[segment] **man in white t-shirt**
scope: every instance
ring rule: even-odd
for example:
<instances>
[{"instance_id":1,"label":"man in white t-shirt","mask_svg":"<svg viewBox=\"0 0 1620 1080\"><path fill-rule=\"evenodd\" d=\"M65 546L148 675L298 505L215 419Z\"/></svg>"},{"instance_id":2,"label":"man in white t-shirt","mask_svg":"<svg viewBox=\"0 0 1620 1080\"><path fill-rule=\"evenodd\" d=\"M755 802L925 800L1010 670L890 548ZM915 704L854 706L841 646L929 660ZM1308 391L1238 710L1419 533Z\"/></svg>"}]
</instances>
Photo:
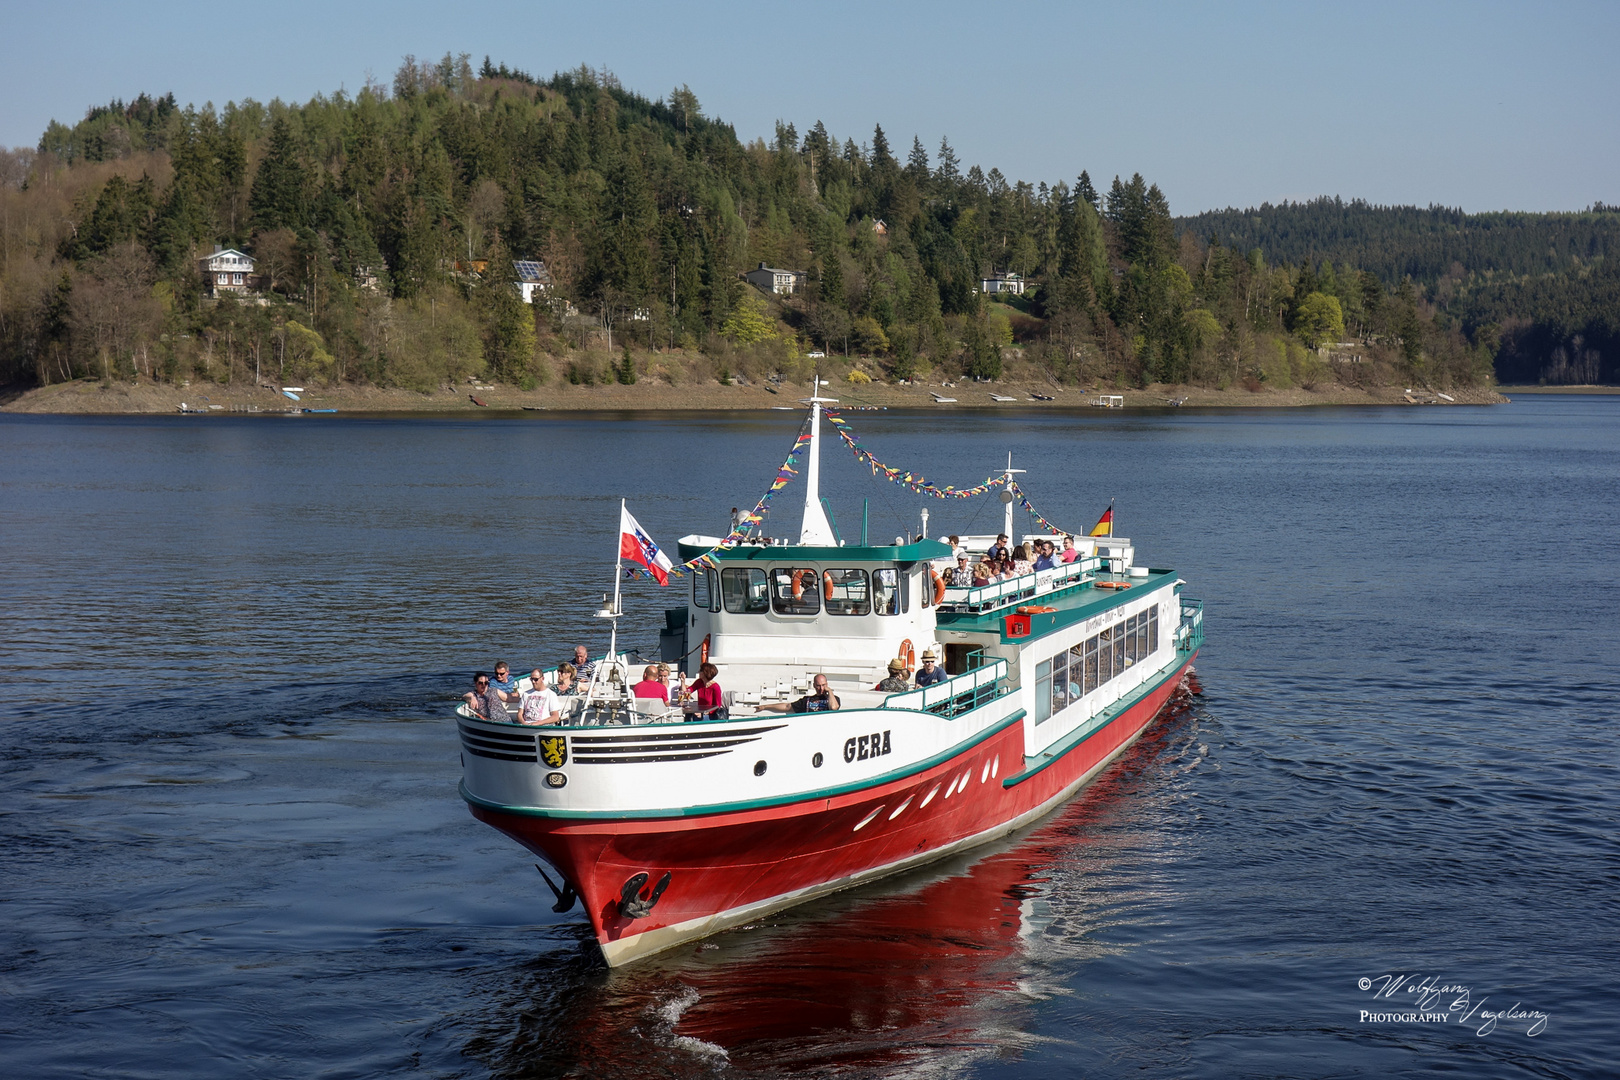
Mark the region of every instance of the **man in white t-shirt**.
<instances>
[{"instance_id":1,"label":"man in white t-shirt","mask_svg":"<svg viewBox=\"0 0 1620 1080\"><path fill-rule=\"evenodd\" d=\"M546 685L543 674L539 669L534 669L531 674L532 689L523 695L518 718L519 723L527 725L547 725L557 723L560 719L561 704L559 696Z\"/></svg>"}]
</instances>

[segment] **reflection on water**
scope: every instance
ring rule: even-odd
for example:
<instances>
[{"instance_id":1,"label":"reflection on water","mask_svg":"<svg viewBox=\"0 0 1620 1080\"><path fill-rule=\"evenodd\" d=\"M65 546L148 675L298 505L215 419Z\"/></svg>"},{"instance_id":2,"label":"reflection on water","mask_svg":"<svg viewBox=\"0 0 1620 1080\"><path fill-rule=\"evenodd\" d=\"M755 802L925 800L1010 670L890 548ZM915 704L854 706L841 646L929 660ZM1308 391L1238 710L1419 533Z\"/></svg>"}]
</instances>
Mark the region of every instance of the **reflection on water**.
<instances>
[{"instance_id":1,"label":"reflection on water","mask_svg":"<svg viewBox=\"0 0 1620 1080\"><path fill-rule=\"evenodd\" d=\"M1177 697L1148 734L1057 815L989 848L794 909L627 968L608 971L591 962L589 931L578 922L578 952L515 972L495 1011L500 1019L485 1026L466 1048L504 1077L570 1074L769 1076L854 1070L863 1075L939 1077L969 1073L980 1059L1012 1057L1039 1040L1028 1034L1030 1005L1067 992L1058 969L1126 950L1108 931L1141 918L1143 910L1177 900L1156 864L1174 857L1155 821L1177 811L1176 777L1205 761L1194 698Z\"/></svg>"}]
</instances>

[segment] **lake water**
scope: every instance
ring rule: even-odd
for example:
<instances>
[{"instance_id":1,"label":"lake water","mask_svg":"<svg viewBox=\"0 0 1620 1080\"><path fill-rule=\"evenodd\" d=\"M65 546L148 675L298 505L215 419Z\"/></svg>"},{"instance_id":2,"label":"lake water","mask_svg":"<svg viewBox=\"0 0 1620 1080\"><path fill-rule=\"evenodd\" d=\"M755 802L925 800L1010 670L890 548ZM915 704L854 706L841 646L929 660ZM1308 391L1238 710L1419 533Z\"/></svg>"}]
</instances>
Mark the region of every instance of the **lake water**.
<instances>
[{"instance_id":1,"label":"lake water","mask_svg":"<svg viewBox=\"0 0 1620 1080\"><path fill-rule=\"evenodd\" d=\"M657 540L725 529L729 508L758 498L798 429L796 415L0 418L0 662L6 742L0 785L0 1064L16 1077L989 1076L1611 1076L1620 1053L1620 730L1620 398L1528 398L1505 407L1278 410L1059 415L849 413L854 429L879 459L963 486L994 472L1010 449L1037 508L1061 525L1085 530L1109 503L1146 564L1176 567L1208 608L1199 697L1165 718L1090 790L1033 830L967 858L820 902L616 972L603 969L580 914L557 916L526 852L470 817L457 795L459 745L448 711L472 669L504 657L520 668L605 642L594 606L609 585L619 496ZM866 498L874 540L912 529L923 500L882 482L830 445L823 478L845 537L855 537ZM629 586L627 638L650 649L677 589ZM1000 504L928 502L934 533L996 530ZM1452 988L1424 1004L1446 1023L1409 1022L1422 981ZM784 533L797 521L790 487L775 518Z\"/></svg>"}]
</instances>

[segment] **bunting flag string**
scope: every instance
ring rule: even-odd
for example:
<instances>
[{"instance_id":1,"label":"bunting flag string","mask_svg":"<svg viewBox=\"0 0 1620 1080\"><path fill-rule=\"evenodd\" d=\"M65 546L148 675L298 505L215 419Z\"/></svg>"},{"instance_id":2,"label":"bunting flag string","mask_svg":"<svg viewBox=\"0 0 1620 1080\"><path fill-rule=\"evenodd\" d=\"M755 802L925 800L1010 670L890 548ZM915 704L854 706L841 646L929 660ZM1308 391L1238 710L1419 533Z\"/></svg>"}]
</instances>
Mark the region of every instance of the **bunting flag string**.
<instances>
[{"instance_id":1,"label":"bunting flag string","mask_svg":"<svg viewBox=\"0 0 1620 1080\"><path fill-rule=\"evenodd\" d=\"M809 417L807 417L789 453L777 472L770 487L751 511L740 516L736 526L714 547L693 559L672 568L671 573L684 577L686 572L699 568L714 568L718 565L713 556L715 552L741 542L755 527L763 522L768 506L774 495L787 485L798 473L799 458L811 441ZM626 577L651 576L643 567L634 566L625 568Z\"/></svg>"},{"instance_id":2,"label":"bunting flag string","mask_svg":"<svg viewBox=\"0 0 1620 1080\"><path fill-rule=\"evenodd\" d=\"M1059 528L1038 512L1017 482L1005 474L991 477L971 488L957 488L946 485L935 485L919 474L889 466L881 462L862 446L845 419L834 410L828 409L822 411L841 440L861 462L869 466L874 476L880 476L919 494L941 499L962 499L984 494L1004 486L1041 527L1055 534L1084 535ZM801 455L811 442L810 421L807 417L791 449L768 489L751 511L741 516L732 530L714 547L693 559L674 567L670 572L680 576L699 568L715 569L718 565L714 553L742 542L763 521L772 498L798 475ZM626 577L652 576L639 565L625 568Z\"/></svg>"},{"instance_id":3,"label":"bunting flag string","mask_svg":"<svg viewBox=\"0 0 1620 1080\"><path fill-rule=\"evenodd\" d=\"M861 445L846 421L837 411L829 409L823 413L832 424L839 437L851 450L857 459L869 466L874 476L880 476L917 493L941 499L953 499L968 498L987 493L1008 483L1010 478L1005 475L993 476L972 488L959 488L935 485L919 474L894 468L879 461Z\"/></svg>"},{"instance_id":4,"label":"bunting flag string","mask_svg":"<svg viewBox=\"0 0 1620 1080\"><path fill-rule=\"evenodd\" d=\"M1039 513L1032 504L1016 481L1011 481L1010 490L1023 508L1030 513L1041 527L1051 532L1066 535L1081 535L1059 528Z\"/></svg>"}]
</instances>

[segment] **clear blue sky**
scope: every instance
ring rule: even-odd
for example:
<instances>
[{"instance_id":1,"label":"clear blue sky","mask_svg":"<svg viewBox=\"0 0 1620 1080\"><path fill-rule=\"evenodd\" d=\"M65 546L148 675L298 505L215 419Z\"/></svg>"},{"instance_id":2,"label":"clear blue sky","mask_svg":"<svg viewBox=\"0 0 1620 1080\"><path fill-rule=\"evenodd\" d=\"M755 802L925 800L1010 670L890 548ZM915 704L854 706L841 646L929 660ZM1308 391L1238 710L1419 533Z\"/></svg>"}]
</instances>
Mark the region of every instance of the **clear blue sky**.
<instances>
[{"instance_id":1,"label":"clear blue sky","mask_svg":"<svg viewBox=\"0 0 1620 1080\"><path fill-rule=\"evenodd\" d=\"M1163 188L1177 213L1334 193L1383 203L1446 204L1474 211L1578 209L1596 200L1620 203L1620 3L1106 3L601 3L302 3L29 4L0 0L0 145L34 145L49 119L75 122L91 104L172 90L181 103L251 98L297 100L390 78L402 56L467 52L543 76L584 63L613 70L625 86L654 99L688 83L708 114L732 122L741 138L769 138L778 117L804 130L820 118L837 137L864 143L879 122L902 157L918 134L931 154L947 134L964 165L998 166L1010 179L1055 182L1088 169L1098 183L1137 171Z\"/></svg>"}]
</instances>

